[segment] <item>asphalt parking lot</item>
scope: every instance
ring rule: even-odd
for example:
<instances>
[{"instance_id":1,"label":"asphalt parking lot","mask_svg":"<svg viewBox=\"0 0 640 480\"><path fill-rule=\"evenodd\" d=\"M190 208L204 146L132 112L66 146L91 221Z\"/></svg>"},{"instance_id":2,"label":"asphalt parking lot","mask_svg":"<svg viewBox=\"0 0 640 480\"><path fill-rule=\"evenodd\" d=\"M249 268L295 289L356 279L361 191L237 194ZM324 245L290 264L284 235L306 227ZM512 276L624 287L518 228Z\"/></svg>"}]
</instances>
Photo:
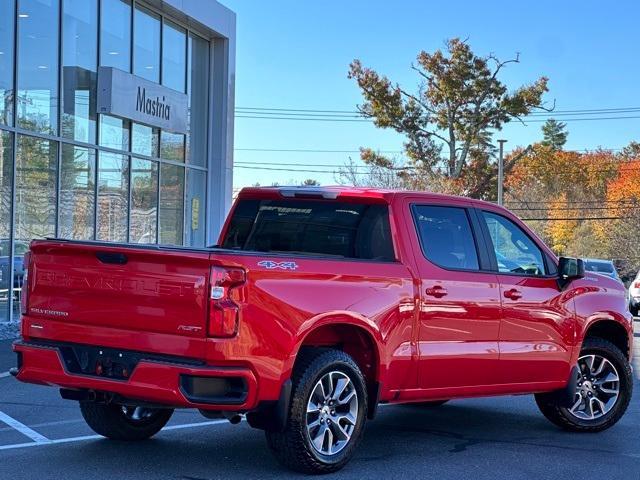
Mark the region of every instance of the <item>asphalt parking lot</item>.
<instances>
[{"instance_id":1,"label":"asphalt parking lot","mask_svg":"<svg viewBox=\"0 0 640 480\"><path fill-rule=\"evenodd\" d=\"M636 394L625 417L613 428L600 434L571 434L558 430L539 413L531 396L521 396L453 401L439 408L430 410L408 406L389 406L381 408L377 419L368 424L365 437L354 460L333 478L436 478L440 479L551 478L582 477L616 479L640 479L640 382L636 381ZM223 420L210 421L190 411L177 411L167 428L151 440L135 444L109 441L97 437L84 423L74 402L60 400L56 389L22 384L4 373L15 363L9 340L0 343L0 479L79 479L96 478L125 479L173 479L190 480L248 478L296 478L277 464L267 449L262 432L250 428L244 422L234 426ZM636 346L635 373L640 372L640 347ZM640 323L636 323L636 332L640 332Z\"/></svg>"}]
</instances>

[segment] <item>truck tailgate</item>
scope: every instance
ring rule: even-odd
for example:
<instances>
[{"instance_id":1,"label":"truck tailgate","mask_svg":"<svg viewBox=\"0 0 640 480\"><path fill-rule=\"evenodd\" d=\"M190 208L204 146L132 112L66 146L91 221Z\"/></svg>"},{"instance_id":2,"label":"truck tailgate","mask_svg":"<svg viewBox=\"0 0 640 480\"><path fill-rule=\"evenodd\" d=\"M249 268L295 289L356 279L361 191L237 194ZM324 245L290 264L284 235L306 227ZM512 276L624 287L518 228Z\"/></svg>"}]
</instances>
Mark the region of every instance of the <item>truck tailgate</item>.
<instances>
[{"instance_id":1,"label":"truck tailgate","mask_svg":"<svg viewBox=\"0 0 640 480\"><path fill-rule=\"evenodd\" d=\"M200 337L206 337L207 295L209 271L209 253L205 251L177 250L129 246L106 246L102 244L70 242L52 240L32 242L28 283L28 315L33 318L41 317L73 324L92 325L144 332Z\"/></svg>"}]
</instances>

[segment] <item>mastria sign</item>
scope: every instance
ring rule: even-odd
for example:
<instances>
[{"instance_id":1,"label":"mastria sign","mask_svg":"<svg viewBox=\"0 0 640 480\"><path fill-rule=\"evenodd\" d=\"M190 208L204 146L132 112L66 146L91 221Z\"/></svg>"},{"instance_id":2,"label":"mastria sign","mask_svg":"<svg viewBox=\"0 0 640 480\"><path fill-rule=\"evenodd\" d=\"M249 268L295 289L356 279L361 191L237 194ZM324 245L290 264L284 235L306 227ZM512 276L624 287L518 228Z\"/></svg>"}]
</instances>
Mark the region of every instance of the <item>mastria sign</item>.
<instances>
[{"instance_id":1,"label":"mastria sign","mask_svg":"<svg viewBox=\"0 0 640 480\"><path fill-rule=\"evenodd\" d=\"M187 95L123 71L110 67L100 67L98 74L98 113L111 115L127 119L175 133L187 133L188 100Z\"/></svg>"}]
</instances>

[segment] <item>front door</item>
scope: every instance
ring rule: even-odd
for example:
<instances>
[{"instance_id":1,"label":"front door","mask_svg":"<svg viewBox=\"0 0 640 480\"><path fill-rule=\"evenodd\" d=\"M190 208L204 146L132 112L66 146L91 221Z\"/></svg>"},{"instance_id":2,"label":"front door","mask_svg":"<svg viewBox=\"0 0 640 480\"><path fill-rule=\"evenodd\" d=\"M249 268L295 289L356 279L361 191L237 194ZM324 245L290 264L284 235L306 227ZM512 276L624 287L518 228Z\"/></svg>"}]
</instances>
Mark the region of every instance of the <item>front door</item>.
<instances>
[{"instance_id":1,"label":"front door","mask_svg":"<svg viewBox=\"0 0 640 480\"><path fill-rule=\"evenodd\" d=\"M432 391L432 396L445 395L464 394L465 388L492 385L498 382L500 307L499 288L495 272L490 271L486 251L478 241L472 227L477 221L465 200L450 200L445 204L428 204L407 202L411 217L407 224L413 227L409 233L420 280L420 303L418 344L419 362L418 383L420 388Z\"/></svg>"},{"instance_id":2,"label":"front door","mask_svg":"<svg viewBox=\"0 0 640 480\"><path fill-rule=\"evenodd\" d=\"M550 259L516 220L489 210L480 210L478 215L486 236L491 238L486 242L493 246L500 289L503 317L500 333L500 347L502 382L512 384L523 384L566 381L569 375L571 351L567 346L573 343L574 328L573 311L570 301L563 296L558 286L555 267Z\"/></svg>"}]
</instances>

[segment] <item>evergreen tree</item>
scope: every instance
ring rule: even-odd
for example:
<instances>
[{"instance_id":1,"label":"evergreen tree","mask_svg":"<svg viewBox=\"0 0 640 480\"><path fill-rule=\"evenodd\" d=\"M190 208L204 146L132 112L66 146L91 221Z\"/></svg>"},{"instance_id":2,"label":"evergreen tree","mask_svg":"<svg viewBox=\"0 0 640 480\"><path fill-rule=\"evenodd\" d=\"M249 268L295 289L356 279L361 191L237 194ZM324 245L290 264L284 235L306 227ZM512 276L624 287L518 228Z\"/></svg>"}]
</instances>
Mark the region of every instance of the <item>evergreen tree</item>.
<instances>
[{"instance_id":1,"label":"evergreen tree","mask_svg":"<svg viewBox=\"0 0 640 480\"><path fill-rule=\"evenodd\" d=\"M547 120L543 126L542 125L543 139L542 144L555 150L562 150L564 145L567 141L568 133L565 129L566 127L566 123L556 121L556 120L552 118Z\"/></svg>"}]
</instances>

